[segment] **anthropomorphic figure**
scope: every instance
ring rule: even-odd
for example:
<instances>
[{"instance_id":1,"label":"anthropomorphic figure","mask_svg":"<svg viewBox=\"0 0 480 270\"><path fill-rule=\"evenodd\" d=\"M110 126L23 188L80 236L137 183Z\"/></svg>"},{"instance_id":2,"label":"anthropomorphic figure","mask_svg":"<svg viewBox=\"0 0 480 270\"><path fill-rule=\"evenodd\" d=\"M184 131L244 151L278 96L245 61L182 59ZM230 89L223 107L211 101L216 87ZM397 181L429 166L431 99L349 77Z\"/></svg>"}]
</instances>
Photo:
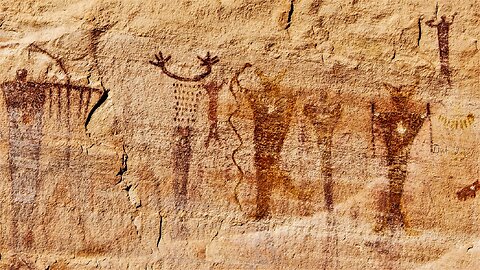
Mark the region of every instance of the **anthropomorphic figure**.
<instances>
[{"instance_id":1,"label":"anthropomorphic figure","mask_svg":"<svg viewBox=\"0 0 480 270\"><path fill-rule=\"evenodd\" d=\"M332 164L331 157L333 132L338 122L341 115L341 105L338 103L328 103L324 100L321 104L305 104L303 111L304 115L308 118L314 127L317 137L317 145L322 148L323 152L322 153L321 162L322 168L321 168L324 185L324 190L325 206L328 211L333 211L333 187Z\"/></svg>"},{"instance_id":2,"label":"anthropomorphic figure","mask_svg":"<svg viewBox=\"0 0 480 270\"><path fill-rule=\"evenodd\" d=\"M407 175L407 166L411 147L425 120L430 114L429 103L425 112L418 112L413 109L413 105L411 101L411 96L413 93L413 88L407 87L396 87L386 84L385 87L390 91L392 107L390 111L382 112L377 112L374 103L371 104L372 108L373 135L378 131L381 135L386 146L386 158L388 170L389 187L387 200L386 211L382 217L380 222L376 228L377 231L383 230L387 226L393 230L397 228L405 226L405 220L401 202L404 185Z\"/></svg>"},{"instance_id":3,"label":"anthropomorphic figure","mask_svg":"<svg viewBox=\"0 0 480 270\"><path fill-rule=\"evenodd\" d=\"M333 213L334 207L334 186L332 162L332 142L335 128L339 121L342 112L340 103L336 102L328 102L326 93L321 93L319 102L309 102L303 106L303 112L313 126L317 137L317 144L322 151L321 158L321 172L323 183L325 209L327 210L326 225L327 230L326 243L323 248L325 255L325 259L323 263L323 269L335 268L337 263L338 251L337 247L338 239L335 216Z\"/></svg>"},{"instance_id":4,"label":"anthropomorphic figure","mask_svg":"<svg viewBox=\"0 0 480 270\"><path fill-rule=\"evenodd\" d=\"M258 220L271 216L271 194L274 187L280 186L298 198L303 198L304 194L295 187L287 173L281 169L281 152L292 118L294 108L297 98L294 92L289 89L284 88L279 85L285 74L281 74L274 78L268 78L260 71L256 68L254 72L261 84L259 89L252 90L241 85L238 78L247 68L253 68L251 64L247 63L234 77L231 81L239 88L241 93L253 111L254 133L254 164L256 171L256 185L257 189L255 218Z\"/></svg>"},{"instance_id":5,"label":"anthropomorphic figure","mask_svg":"<svg viewBox=\"0 0 480 270\"><path fill-rule=\"evenodd\" d=\"M441 16L440 21L430 20L426 21L426 25L437 28L438 43L439 49L440 67L440 71L443 78L446 79L449 86L451 85L451 71L449 65L449 33L450 27L453 23L455 15L453 15L450 21L447 21L446 16Z\"/></svg>"},{"instance_id":6,"label":"anthropomorphic figure","mask_svg":"<svg viewBox=\"0 0 480 270\"><path fill-rule=\"evenodd\" d=\"M175 100L174 109L175 109L174 124L175 122L174 133L173 164L174 170L173 188L175 195L175 203L176 207L183 207L186 203L188 195L187 193L188 177L192 155L192 148L193 126L197 119L197 112L202 90L206 90L209 100L209 122L210 128L208 136L205 142L207 148L211 139L218 139L217 126L217 106L218 94L223 83L205 82L205 78L212 72L212 66L220 60L216 57L211 57L209 52L205 58L198 57L201 62L201 66L205 67L205 71L201 74L190 77L186 77L173 73L167 69L166 64L170 59L170 56L164 57L161 52L156 56L156 61L150 61L151 64L161 68L162 72L169 77L174 79L179 82L173 83L173 92Z\"/></svg>"},{"instance_id":7,"label":"anthropomorphic figure","mask_svg":"<svg viewBox=\"0 0 480 270\"><path fill-rule=\"evenodd\" d=\"M79 126L71 126L71 122L84 124L81 121L86 119L91 103L91 98L100 98L102 91L88 87L75 86L68 83L51 83L31 81L27 80L28 74L26 69L17 70L16 81L2 83L0 87L4 95L9 123L9 166L11 177L12 230L12 238L11 245L15 251L24 251L32 248L34 243L33 224L34 219L32 216L37 202L38 192L42 185L42 177L40 167L41 144L43 136L44 121L50 121L57 124L52 127L67 133L61 134L70 140L72 130L79 130ZM64 154L61 162L67 169L70 165L70 147L68 141L66 149L59 149L57 155L63 150ZM77 103L72 102L74 93L81 98ZM88 96L88 100L82 100L82 96ZM56 104L52 103L53 98L57 100Z\"/></svg>"}]
</instances>

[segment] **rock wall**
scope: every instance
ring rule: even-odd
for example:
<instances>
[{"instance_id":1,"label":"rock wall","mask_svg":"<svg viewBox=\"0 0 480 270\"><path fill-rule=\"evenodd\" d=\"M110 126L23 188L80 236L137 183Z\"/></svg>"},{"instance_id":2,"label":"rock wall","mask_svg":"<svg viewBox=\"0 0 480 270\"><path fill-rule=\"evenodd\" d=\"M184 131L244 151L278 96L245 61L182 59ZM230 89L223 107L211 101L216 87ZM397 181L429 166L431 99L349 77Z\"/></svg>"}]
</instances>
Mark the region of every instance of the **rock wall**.
<instances>
[{"instance_id":1,"label":"rock wall","mask_svg":"<svg viewBox=\"0 0 480 270\"><path fill-rule=\"evenodd\" d=\"M480 19L480 1L399 1L261 0L159 1L71 0L19 1L5 0L0 3L0 180L0 264L2 269L444 269L477 269L480 255L478 173L480 96L478 39Z\"/></svg>"}]
</instances>

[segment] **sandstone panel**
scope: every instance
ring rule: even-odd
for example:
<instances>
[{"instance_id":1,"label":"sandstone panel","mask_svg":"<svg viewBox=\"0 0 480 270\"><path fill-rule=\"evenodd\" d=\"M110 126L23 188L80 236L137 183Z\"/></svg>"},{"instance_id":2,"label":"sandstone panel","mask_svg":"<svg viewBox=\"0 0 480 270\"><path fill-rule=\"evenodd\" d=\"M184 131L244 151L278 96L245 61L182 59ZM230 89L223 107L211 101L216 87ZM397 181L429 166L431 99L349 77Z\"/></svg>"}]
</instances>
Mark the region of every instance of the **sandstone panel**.
<instances>
[{"instance_id":1,"label":"sandstone panel","mask_svg":"<svg viewBox=\"0 0 480 270\"><path fill-rule=\"evenodd\" d=\"M0 3L0 185L0 269L422 269L478 269L480 253L478 179L479 93L480 55L478 51L480 12L479 1L333 1L327 0L237 1L229 0L187 1L81 0L17 1L5 0Z\"/></svg>"}]
</instances>

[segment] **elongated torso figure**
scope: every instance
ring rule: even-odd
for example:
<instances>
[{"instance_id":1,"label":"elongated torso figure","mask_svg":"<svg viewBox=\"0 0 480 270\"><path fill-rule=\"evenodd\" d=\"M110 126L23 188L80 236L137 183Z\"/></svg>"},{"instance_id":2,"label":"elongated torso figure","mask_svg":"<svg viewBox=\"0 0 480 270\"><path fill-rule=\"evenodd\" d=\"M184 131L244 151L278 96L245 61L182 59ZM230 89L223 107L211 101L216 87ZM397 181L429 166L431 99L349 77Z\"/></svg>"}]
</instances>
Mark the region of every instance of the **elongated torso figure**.
<instances>
[{"instance_id":1,"label":"elongated torso figure","mask_svg":"<svg viewBox=\"0 0 480 270\"><path fill-rule=\"evenodd\" d=\"M376 228L377 231L385 229L387 226L391 229L401 228L405 226L405 220L401 203L404 185L407 175L407 166L411 145L422 127L425 120L429 115L429 105L424 113L417 112L411 109L411 105L409 100L412 93L411 89L399 87L394 87L390 85L385 85L390 91L392 104L393 106L392 111L382 112L376 112L374 104L372 102L372 113L373 127L378 129L385 144L386 148L386 160L388 171L389 186L386 210L379 223Z\"/></svg>"},{"instance_id":2,"label":"elongated torso figure","mask_svg":"<svg viewBox=\"0 0 480 270\"><path fill-rule=\"evenodd\" d=\"M271 195L273 188L280 186L298 198L302 198L305 196L293 184L287 173L280 166L282 148L291 122L296 99L296 95L288 89L282 89L278 84L285 74L281 74L275 78L268 78L260 71L255 69L255 74L261 82L261 89L252 90L241 86L237 76L252 65L247 63L240 72L236 74L232 81L239 87L241 92L253 111L254 133L254 164L256 171L256 185L257 189L255 218L258 220L271 216Z\"/></svg>"},{"instance_id":3,"label":"elongated torso figure","mask_svg":"<svg viewBox=\"0 0 480 270\"><path fill-rule=\"evenodd\" d=\"M331 152L332 150L332 140L334 128L335 128L341 115L341 107L340 103L330 104L323 103L325 104L308 104L304 106L303 112L314 126L317 137L317 144L323 148L321 159L322 169L321 167L322 176L324 183L324 190L325 206L326 210L331 211L333 210L333 184Z\"/></svg>"}]
</instances>

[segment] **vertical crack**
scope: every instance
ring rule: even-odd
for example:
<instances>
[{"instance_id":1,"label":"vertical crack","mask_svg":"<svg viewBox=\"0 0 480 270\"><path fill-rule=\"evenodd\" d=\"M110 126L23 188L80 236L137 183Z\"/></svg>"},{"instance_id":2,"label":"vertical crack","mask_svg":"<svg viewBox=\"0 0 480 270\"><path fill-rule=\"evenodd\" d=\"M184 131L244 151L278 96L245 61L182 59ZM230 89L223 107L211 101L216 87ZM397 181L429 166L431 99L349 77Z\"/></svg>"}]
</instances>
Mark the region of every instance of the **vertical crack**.
<instances>
[{"instance_id":1,"label":"vertical crack","mask_svg":"<svg viewBox=\"0 0 480 270\"><path fill-rule=\"evenodd\" d=\"M419 16L418 23L418 31L417 46L420 46L420 42L422 37L422 31L421 22L423 18L422 15L420 18Z\"/></svg>"},{"instance_id":2,"label":"vertical crack","mask_svg":"<svg viewBox=\"0 0 480 270\"><path fill-rule=\"evenodd\" d=\"M290 8L287 19L287 23L285 27L285 31L286 30L291 26L293 13L294 11L294 0L290 0Z\"/></svg>"},{"instance_id":3,"label":"vertical crack","mask_svg":"<svg viewBox=\"0 0 480 270\"><path fill-rule=\"evenodd\" d=\"M120 167L119 171L116 175L116 176L120 176L120 179L119 184L123 179L123 175L128 169L127 160L128 162L128 154L127 154L125 149L125 145L123 145L122 163L121 167Z\"/></svg>"},{"instance_id":4,"label":"vertical crack","mask_svg":"<svg viewBox=\"0 0 480 270\"><path fill-rule=\"evenodd\" d=\"M107 100L108 96L108 94L109 90L104 90L104 91L102 94L102 95L98 101L93 107L90 112L89 112L84 125L86 131L88 129L88 125L91 119L91 118L96 110Z\"/></svg>"},{"instance_id":5,"label":"vertical crack","mask_svg":"<svg viewBox=\"0 0 480 270\"><path fill-rule=\"evenodd\" d=\"M157 244L157 248L159 248L159 244L160 244L162 238L163 222L163 218L160 214L159 223L159 231L156 246Z\"/></svg>"}]
</instances>

